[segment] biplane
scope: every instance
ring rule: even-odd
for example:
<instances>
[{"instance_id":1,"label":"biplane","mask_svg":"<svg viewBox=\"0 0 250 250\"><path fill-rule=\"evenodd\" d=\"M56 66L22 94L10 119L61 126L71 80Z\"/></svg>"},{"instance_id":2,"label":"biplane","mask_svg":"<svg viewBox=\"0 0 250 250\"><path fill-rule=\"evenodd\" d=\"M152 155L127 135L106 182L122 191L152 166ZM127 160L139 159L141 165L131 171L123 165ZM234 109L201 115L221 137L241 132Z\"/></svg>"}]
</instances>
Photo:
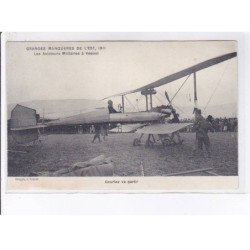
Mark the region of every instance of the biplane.
<instances>
[{"instance_id":1,"label":"biplane","mask_svg":"<svg viewBox=\"0 0 250 250\"><path fill-rule=\"evenodd\" d=\"M139 138L134 139L133 143L134 147L140 145L144 135L147 135L146 144L148 146L153 146L158 140L165 146L175 144L174 137L175 135L179 136L177 132L192 124L188 123L172 123L166 122L166 118L170 116L173 111L172 101L174 97L174 95L170 101L167 91L165 94L167 101L166 105L155 107L153 105L153 96L157 93L156 88L185 77L193 76L194 102L194 107L197 108L197 88L196 73L204 69L215 65L236 57L238 53L234 52L216 57L199 63L195 65L172 74L139 88L129 91L117 94L104 98L103 100L115 97L121 97L120 112L113 113L107 108L101 108L69 116L59 117L61 118L46 120L44 116L41 123L37 118L39 115L35 109L17 104L11 111L10 124L10 129L13 139L18 143L23 144L30 143L39 140L40 130L46 128L58 126L91 125L110 125L125 124L129 125L134 124L134 126L131 126L131 130L127 129L127 133L132 131L141 134ZM135 112L125 112L124 97L129 94L139 92L145 97L146 106L145 111ZM180 139L178 143L183 143Z\"/></svg>"}]
</instances>

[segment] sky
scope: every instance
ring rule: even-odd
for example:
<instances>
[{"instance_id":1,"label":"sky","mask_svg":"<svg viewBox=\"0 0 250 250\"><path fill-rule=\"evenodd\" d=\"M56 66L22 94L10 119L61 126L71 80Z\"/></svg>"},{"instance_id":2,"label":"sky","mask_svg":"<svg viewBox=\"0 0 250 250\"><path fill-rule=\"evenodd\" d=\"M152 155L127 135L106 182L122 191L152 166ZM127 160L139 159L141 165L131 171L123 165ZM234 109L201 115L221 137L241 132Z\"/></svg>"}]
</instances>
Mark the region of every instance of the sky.
<instances>
[{"instance_id":1,"label":"sky","mask_svg":"<svg viewBox=\"0 0 250 250\"><path fill-rule=\"evenodd\" d=\"M233 41L184 41L124 42L90 42L7 42L6 61L7 103L17 103L34 100L82 99L92 99L99 100L111 95L137 88L208 59L228 53L237 51L237 43ZM198 102L200 106L206 106L210 99L209 105L236 104L238 95L237 84L237 57L206 69L197 73ZM193 92L193 79L191 75L174 100L175 104L179 106L192 106ZM74 47L74 53L77 47L81 47L80 55L35 55L31 48L44 47L46 53L49 47ZM166 100L163 95L166 89L171 99L186 78L182 78L157 89L157 94L154 98L154 104L159 105ZM126 96L130 102L141 109L145 106L145 99L139 93ZM86 55L86 51L91 53L93 46L98 55ZM118 103L120 99L115 98L113 102ZM73 50L64 50L68 53ZM53 53L59 52L54 49ZM129 101L125 100L128 106Z\"/></svg>"}]
</instances>

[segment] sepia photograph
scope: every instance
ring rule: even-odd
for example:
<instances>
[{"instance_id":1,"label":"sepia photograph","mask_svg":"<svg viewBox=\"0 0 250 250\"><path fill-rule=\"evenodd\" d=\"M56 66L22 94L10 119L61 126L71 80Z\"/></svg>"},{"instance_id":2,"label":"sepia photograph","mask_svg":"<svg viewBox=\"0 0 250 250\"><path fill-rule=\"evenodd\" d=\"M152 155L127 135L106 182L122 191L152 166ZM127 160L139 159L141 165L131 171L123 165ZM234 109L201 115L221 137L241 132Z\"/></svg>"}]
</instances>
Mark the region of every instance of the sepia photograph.
<instances>
[{"instance_id":1,"label":"sepia photograph","mask_svg":"<svg viewBox=\"0 0 250 250\"><path fill-rule=\"evenodd\" d=\"M248 23L249 11L246 4L190 1L125 1L121 4L116 0L100 1L45 1L34 5L32 1L1 1L0 29L1 85L1 125L0 216L1 249L32 249L35 245L38 249L76 249L80 248L101 249L105 248L126 250L130 248L147 249L202 249L242 249L249 245L246 215L250 213L250 176L249 165L250 131L248 127L250 110L250 35Z\"/></svg>"},{"instance_id":2,"label":"sepia photograph","mask_svg":"<svg viewBox=\"0 0 250 250\"><path fill-rule=\"evenodd\" d=\"M36 181L49 180L60 182L59 177L65 180L86 180L85 185L92 187L93 183L97 183L95 177L100 177L104 186L110 184L111 189L122 189L121 184L124 183L126 190L139 181L143 182L143 188L161 189L161 185L176 180L172 177L180 177L179 186L188 181L198 180L194 188L210 188L203 185L207 179L210 184L222 179L223 184L220 188L232 188L237 189L238 185L238 84L237 41L227 40L164 40L154 41L106 40L94 41L7 41L5 46L7 103L7 127L8 131L7 142L8 157L7 175L19 188L26 180L32 186ZM149 177L154 177L151 184ZM211 188L216 189L216 184Z\"/></svg>"}]
</instances>

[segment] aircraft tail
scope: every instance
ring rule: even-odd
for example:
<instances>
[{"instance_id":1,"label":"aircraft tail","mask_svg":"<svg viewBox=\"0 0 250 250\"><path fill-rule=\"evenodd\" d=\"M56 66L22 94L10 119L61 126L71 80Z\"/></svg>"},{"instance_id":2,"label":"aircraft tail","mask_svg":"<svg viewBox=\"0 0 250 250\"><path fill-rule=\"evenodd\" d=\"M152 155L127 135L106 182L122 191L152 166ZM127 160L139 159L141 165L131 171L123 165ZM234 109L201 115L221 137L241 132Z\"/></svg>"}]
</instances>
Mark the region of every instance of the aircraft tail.
<instances>
[{"instance_id":1,"label":"aircraft tail","mask_svg":"<svg viewBox=\"0 0 250 250\"><path fill-rule=\"evenodd\" d=\"M17 104L11 112L10 127L11 133L13 138L17 143L22 144L32 142L38 139L38 130L39 126L37 124L36 110Z\"/></svg>"}]
</instances>

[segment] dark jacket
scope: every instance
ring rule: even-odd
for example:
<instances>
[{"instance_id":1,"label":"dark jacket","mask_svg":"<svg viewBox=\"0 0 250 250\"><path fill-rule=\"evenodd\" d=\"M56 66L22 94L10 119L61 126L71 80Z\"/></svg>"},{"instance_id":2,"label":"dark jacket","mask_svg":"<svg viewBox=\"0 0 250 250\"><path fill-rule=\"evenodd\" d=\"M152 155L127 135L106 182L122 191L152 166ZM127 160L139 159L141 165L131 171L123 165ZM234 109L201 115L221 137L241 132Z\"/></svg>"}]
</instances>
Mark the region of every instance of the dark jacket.
<instances>
[{"instance_id":1,"label":"dark jacket","mask_svg":"<svg viewBox=\"0 0 250 250\"><path fill-rule=\"evenodd\" d=\"M202 116L198 118L197 118L194 124L194 128L196 133L196 137L199 138L203 138L208 137L208 131L211 130L213 131L213 129L210 122L209 122L204 118Z\"/></svg>"},{"instance_id":2,"label":"dark jacket","mask_svg":"<svg viewBox=\"0 0 250 250\"><path fill-rule=\"evenodd\" d=\"M109 112L110 113L117 113L117 112L112 106L108 106Z\"/></svg>"}]
</instances>

